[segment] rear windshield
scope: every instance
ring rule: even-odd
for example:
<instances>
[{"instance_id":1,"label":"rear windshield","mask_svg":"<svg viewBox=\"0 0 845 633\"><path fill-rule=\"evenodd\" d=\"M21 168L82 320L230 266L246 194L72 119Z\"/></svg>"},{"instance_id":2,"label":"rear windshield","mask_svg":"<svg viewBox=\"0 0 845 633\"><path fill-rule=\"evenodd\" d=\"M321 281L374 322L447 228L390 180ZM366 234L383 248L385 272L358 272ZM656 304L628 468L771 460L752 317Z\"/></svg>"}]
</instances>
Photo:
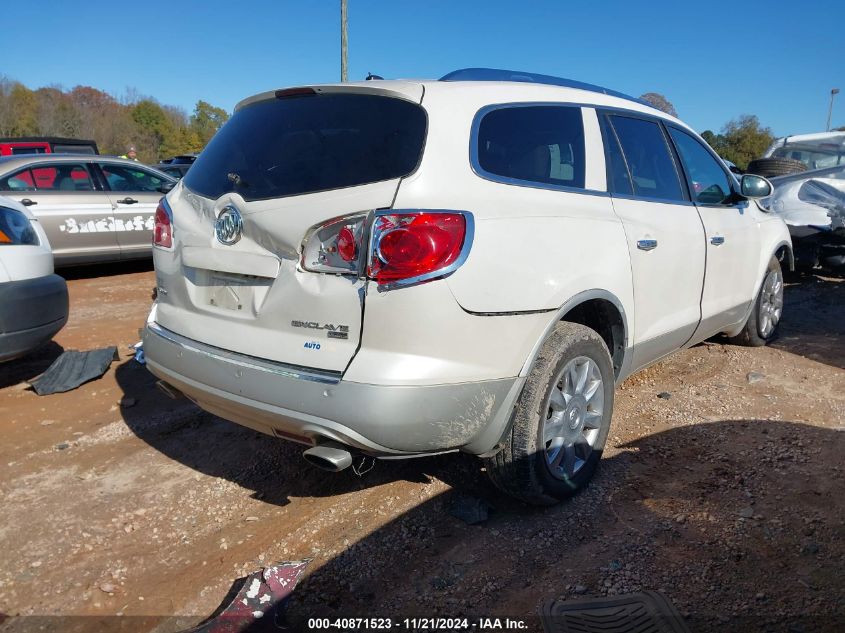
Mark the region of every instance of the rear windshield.
<instances>
[{"instance_id":1,"label":"rear windshield","mask_svg":"<svg viewBox=\"0 0 845 633\"><path fill-rule=\"evenodd\" d=\"M426 134L426 114L420 106L404 100L373 95L332 93L267 100L249 105L237 111L201 153L183 181L191 191L213 199L229 192L237 192L247 200L255 200L302 194L354 186L402 177L414 171L420 159Z\"/></svg>"},{"instance_id":2,"label":"rear windshield","mask_svg":"<svg viewBox=\"0 0 845 633\"><path fill-rule=\"evenodd\" d=\"M88 154L92 155L96 153L93 146L87 145L69 145L53 144L53 152L58 153Z\"/></svg>"}]
</instances>

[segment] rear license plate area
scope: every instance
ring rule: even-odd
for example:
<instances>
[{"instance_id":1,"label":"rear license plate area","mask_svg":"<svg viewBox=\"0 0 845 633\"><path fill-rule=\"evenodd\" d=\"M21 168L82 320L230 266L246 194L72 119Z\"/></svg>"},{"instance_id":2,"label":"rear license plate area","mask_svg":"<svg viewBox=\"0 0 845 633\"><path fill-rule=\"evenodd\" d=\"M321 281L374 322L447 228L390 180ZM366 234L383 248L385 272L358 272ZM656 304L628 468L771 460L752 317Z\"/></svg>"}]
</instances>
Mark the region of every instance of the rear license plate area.
<instances>
[{"instance_id":1,"label":"rear license plate area","mask_svg":"<svg viewBox=\"0 0 845 633\"><path fill-rule=\"evenodd\" d=\"M256 291L260 293L262 299L264 293L272 281L266 278L213 271L209 271L208 275L207 294L207 302L209 306L227 310L245 312L253 312L255 308Z\"/></svg>"}]
</instances>

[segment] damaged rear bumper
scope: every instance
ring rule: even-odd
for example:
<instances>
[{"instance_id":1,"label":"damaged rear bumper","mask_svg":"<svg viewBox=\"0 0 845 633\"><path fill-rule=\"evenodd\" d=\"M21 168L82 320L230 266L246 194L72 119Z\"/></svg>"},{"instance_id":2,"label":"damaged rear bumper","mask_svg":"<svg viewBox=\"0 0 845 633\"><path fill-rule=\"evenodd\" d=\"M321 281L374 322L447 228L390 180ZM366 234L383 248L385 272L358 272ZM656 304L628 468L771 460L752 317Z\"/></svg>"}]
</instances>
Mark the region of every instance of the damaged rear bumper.
<instances>
[{"instance_id":1,"label":"damaged rear bumper","mask_svg":"<svg viewBox=\"0 0 845 633\"><path fill-rule=\"evenodd\" d=\"M458 450L481 454L491 450L503 434L523 381L517 377L479 382L426 386L385 386L344 381L339 372L324 372L258 359L216 348L174 333L150 321L144 331L143 338L147 366L153 374L177 388L204 409L226 419L268 434L308 444L337 441L371 455L399 457Z\"/></svg>"}]
</instances>

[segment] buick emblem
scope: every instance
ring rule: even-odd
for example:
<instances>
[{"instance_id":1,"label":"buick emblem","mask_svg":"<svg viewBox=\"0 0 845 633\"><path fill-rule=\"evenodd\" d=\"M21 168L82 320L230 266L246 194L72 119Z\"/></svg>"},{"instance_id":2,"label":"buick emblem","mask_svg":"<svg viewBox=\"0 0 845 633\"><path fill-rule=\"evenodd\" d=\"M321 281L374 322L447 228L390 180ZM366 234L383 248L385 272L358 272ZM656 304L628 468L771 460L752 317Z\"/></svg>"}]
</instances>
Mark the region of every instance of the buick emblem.
<instances>
[{"instance_id":1,"label":"buick emblem","mask_svg":"<svg viewBox=\"0 0 845 633\"><path fill-rule=\"evenodd\" d=\"M240 213L233 205L227 205L222 210L215 223L215 234L218 241L225 245L232 245L240 240L242 231L242 218Z\"/></svg>"}]
</instances>

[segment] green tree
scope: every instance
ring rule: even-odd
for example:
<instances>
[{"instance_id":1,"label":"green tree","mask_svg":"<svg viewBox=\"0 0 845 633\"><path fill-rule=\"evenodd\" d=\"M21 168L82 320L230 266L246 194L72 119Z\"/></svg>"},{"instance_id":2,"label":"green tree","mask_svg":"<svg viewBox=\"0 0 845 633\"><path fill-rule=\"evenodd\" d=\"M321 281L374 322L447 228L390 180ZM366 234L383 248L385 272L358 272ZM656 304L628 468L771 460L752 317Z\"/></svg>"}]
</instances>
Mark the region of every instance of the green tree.
<instances>
[{"instance_id":1,"label":"green tree","mask_svg":"<svg viewBox=\"0 0 845 633\"><path fill-rule=\"evenodd\" d=\"M678 115L672 103L662 94L653 92L649 92L640 96L639 99L648 103L655 108L676 118Z\"/></svg>"},{"instance_id":2,"label":"green tree","mask_svg":"<svg viewBox=\"0 0 845 633\"><path fill-rule=\"evenodd\" d=\"M0 108L0 135L14 137L36 135L38 131L38 103L35 93L19 82L5 82L0 93L0 97L4 102Z\"/></svg>"},{"instance_id":3,"label":"green tree","mask_svg":"<svg viewBox=\"0 0 845 633\"><path fill-rule=\"evenodd\" d=\"M138 147L139 159L150 162L163 156L170 149L169 145L175 131L173 125L162 107L152 99L143 99L134 105L131 110L131 117L139 127L144 136L134 144Z\"/></svg>"},{"instance_id":4,"label":"green tree","mask_svg":"<svg viewBox=\"0 0 845 633\"><path fill-rule=\"evenodd\" d=\"M194 112L190 120L190 125L192 129L196 134L203 148L228 119L229 117L226 111L221 108L213 106L205 101L199 100L196 105Z\"/></svg>"},{"instance_id":5,"label":"green tree","mask_svg":"<svg viewBox=\"0 0 845 633\"><path fill-rule=\"evenodd\" d=\"M750 161L760 157L771 144L774 138L770 128L762 127L757 116L746 114L728 122L723 128L720 135L715 138L715 144L711 144L714 150L723 158L731 161L744 171Z\"/></svg>"},{"instance_id":6,"label":"green tree","mask_svg":"<svg viewBox=\"0 0 845 633\"><path fill-rule=\"evenodd\" d=\"M717 140L717 136L710 130L706 130L701 133L701 138L707 142L712 148L716 144Z\"/></svg>"}]
</instances>

